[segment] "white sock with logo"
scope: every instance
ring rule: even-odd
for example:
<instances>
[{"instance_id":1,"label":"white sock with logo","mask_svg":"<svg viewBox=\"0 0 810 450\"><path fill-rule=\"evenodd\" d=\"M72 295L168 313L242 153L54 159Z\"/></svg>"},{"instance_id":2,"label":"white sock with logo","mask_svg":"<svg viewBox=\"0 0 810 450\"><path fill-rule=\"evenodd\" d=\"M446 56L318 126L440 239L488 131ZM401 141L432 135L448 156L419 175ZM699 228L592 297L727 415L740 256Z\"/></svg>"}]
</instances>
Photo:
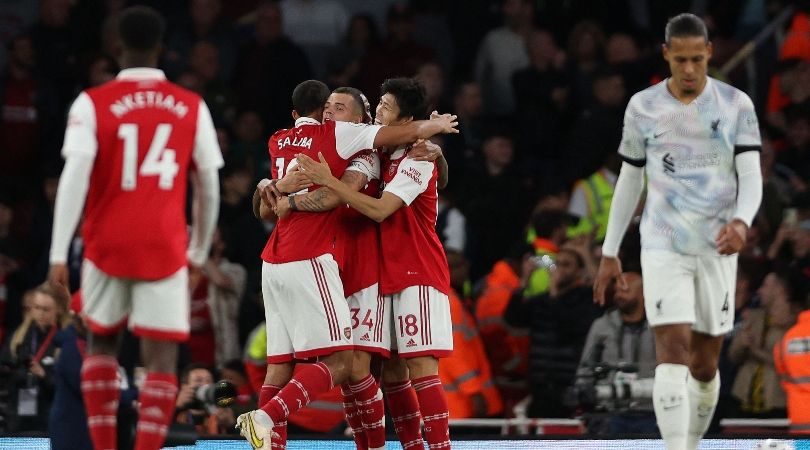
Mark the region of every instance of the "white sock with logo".
<instances>
[{"instance_id":1,"label":"white sock with logo","mask_svg":"<svg viewBox=\"0 0 810 450\"><path fill-rule=\"evenodd\" d=\"M656 366L653 388L653 404L658 426L667 450L687 450L687 435L690 413L687 386L688 367L684 365L663 363Z\"/></svg>"},{"instance_id":2,"label":"white sock with logo","mask_svg":"<svg viewBox=\"0 0 810 450\"><path fill-rule=\"evenodd\" d=\"M703 436L709 428L719 398L720 386L720 380L719 373L716 373L713 379L708 382L702 382L693 378L690 373L687 378L687 387L689 402L689 424L688 433L687 450L696 450Z\"/></svg>"}]
</instances>

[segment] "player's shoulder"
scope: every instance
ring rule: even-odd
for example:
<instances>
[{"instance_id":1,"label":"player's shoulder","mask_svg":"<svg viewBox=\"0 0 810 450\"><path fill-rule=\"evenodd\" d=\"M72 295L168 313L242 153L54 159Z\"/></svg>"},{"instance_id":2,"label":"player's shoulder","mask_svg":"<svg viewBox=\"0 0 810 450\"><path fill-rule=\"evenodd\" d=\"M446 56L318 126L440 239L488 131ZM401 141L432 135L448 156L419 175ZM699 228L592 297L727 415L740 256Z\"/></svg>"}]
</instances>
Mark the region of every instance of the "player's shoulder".
<instances>
[{"instance_id":1,"label":"player's shoulder","mask_svg":"<svg viewBox=\"0 0 810 450\"><path fill-rule=\"evenodd\" d=\"M628 103L628 108L638 108L660 100L663 95L667 94L666 87L666 79L645 88L635 93L630 99Z\"/></svg>"},{"instance_id":2,"label":"player's shoulder","mask_svg":"<svg viewBox=\"0 0 810 450\"><path fill-rule=\"evenodd\" d=\"M719 98L728 100L732 102L732 104L748 104L752 103L750 97L743 91L723 81L709 77L713 88Z\"/></svg>"}]
</instances>

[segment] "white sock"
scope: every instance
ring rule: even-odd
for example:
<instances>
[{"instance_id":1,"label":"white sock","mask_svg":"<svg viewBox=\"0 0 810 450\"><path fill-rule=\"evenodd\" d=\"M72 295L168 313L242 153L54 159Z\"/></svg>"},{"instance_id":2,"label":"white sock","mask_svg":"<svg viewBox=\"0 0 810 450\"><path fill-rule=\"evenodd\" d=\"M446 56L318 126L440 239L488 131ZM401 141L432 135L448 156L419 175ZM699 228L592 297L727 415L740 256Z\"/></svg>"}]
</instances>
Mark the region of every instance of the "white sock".
<instances>
[{"instance_id":1,"label":"white sock","mask_svg":"<svg viewBox=\"0 0 810 450\"><path fill-rule=\"evenodd\" d=\"M688 369L686 365L664 363L656 366L653 390L653 404L658 426L667 450L687 450L687 434L690 413L689 406L689 399L687 391L687 379Z\"/></svg>"},{"instance_id":2,"label":"white sock","mask_svg":"<svg viewBox=\"0 0 810 450\"><path fill-rule=\"evenodd\" d=\"M720 384L720 380L719 373L716 373L713 379L708 382L702 382L695 379L689 374L687 378L687 386L689 401L689 408L690 412L688 433L687 450L696 450L703 436L709 428L719 398Z\"/></svg>"}]
</instances>

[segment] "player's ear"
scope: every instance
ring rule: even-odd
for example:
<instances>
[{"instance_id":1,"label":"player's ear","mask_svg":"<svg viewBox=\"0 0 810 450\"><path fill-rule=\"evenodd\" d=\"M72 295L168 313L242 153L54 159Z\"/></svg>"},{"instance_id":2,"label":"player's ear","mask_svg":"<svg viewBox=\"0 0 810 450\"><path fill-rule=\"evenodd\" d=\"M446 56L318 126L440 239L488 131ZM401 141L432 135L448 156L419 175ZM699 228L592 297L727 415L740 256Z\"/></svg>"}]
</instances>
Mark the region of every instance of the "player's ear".
<instances>
[{"instance_id":1,"label":"player's ear","mask_svg":"<svg viewBox=\"0 0 810 450\"><path fill-rule=\"evenodd\" d=\"M300 116L297 112L298 111L293 110L291 113L292 118L295 120L296 120L301 117Z\"/></svg>"},{"instance_id":2,"label":"player's ear","mask_svg":"<svg viewBox=\"0 0 810 450\"><path fill-rule=\"evenodd\" d=\"M669 61L669 49L666 43L662 43L664 44L661 44L662 51L662 55L664 60Z\"/></svg>"},{"instance_id":3,"label":"player's ear","mask_svg":"<svg viewBox=\"0 0 810 450\"><path fill-rule=\"evenodd\" d=\"M708 52L707 56L707 60L711 58L713 54L713 46L711 41L708 41L706 45L707 45L707 52Z\"/></svg>"}]
</instances>

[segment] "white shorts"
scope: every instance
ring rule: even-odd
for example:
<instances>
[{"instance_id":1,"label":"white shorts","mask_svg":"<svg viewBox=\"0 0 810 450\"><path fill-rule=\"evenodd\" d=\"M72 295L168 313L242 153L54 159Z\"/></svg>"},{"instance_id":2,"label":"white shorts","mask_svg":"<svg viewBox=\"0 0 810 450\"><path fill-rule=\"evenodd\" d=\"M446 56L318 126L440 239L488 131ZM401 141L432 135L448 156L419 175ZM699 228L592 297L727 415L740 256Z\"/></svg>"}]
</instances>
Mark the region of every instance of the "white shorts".
<instances>
[{"instance_id":1,"label":"white shorts","mask_svg":"<svg viewBox=\"0 0 810 450\"><path fill-rule=\"evenodd\" d=\"M267 363L283 363L298 359L302 360L331 354L337 351L352 349L351 323L348 305L345 298L337 264L330 253L312 259L279 264L262 263L262 290L264 302L267 332Z\"/></svg>"},{"instance_id":2,"label":"white shorts","mask_svg":"<svg viewBox=\"0 0 810 450\"><path fill-rule=\"evenodd\" d=\"M187 267L183 267L173 274L163 279L150 281L120 278L107 275L90 261L85 258L82 268L82 314L90 330L96 334L107 335L117 333L127 324L135 335L159 340L184 341L188 339L189 333L190 302Z\"/></svg>"},{"instance_id":3,"label":"white shorts","mask_svg":"<svg viewBox=\"0 0 810 450\"><path fill-rule=\"evenodd\" d=\"M726 334L732 329L734 321L734 305L736 281L737 256L704 256L686 255L664 250L642 250L641 259L646 316L650 326L684 323L690 323L694 331L716 336Z\"/></svg>"},{"instance_id":4,"label":"white shorts","mask_svg":"<svg viewBox=\"0 0 810 450\"><path fill-rule=\"evenodd\" d=\"M388 296L391 300L391 307L393 315L391 330L392 334L392 351L396 350L401 358L410 358L422 356L447 357L452 353L453 347L452 323L450 311L449 299L447 295L430 286L411 286L398 293Z\"/></svg>"},{"instance_id":5,"label":"white shorts","mask_svg":"<svg viewBox=\"0 0 810 450\"><path fill-rule=\"evenodd\" d=\"M390 325L391 321L391 297L379 295L379 287L376 283L371 286L361 290L347 298L351 319L354 349L379 354L387 358L390 357L391 337Z\"/></svg>"}]
</instances>

